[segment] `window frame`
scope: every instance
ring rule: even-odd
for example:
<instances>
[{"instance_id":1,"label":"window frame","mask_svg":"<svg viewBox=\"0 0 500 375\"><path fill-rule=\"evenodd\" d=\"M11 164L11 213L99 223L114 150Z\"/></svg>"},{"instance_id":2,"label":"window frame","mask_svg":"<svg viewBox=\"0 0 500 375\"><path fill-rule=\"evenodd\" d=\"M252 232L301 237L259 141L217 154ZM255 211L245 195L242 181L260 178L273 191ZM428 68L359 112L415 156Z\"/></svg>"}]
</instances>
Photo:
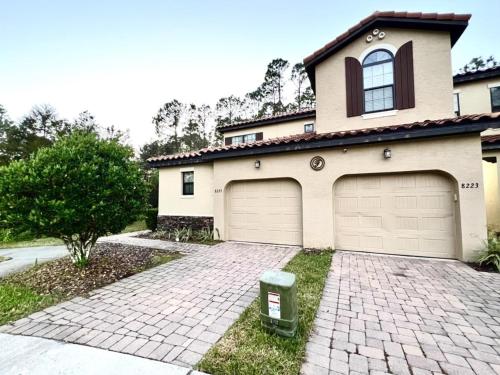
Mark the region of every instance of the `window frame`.
<instances>
[{"instance_id":1,"label":"window frame","mask_svg":"<svg viewBox=\"0 0 500 375\"><path fill-rule=\"evenodd\" d=\"M194 170L189 170L191 171L181 171L182 192L182 196L189 197L195 196L194 195ZM185 176L189 174L193 175L192 176L192 182L186 182L185 180ZM190 192L187 188L185 187L190 186L191 186Z\"/></svg>"},{"instance_id":2,"label":"window frame","mask_svg":"<svg viewBox=\"0 0 500 375\"><path fill-rule=\"evenodd\" d=\"M489 87L490 93L490 99L491 111L492 113L499 112L500 112L500 105L495 106L493 103L493 90L500 90L500 86Z\"/></svg>"},{"instance_id":3,"label":"window frame","mask_svg":"<svg viewBox=\"0 0 500 375\"><path fill-rule=\"evenodd\" d=\"M256 133L240 134L242 135L232 136L231 139L231 145L236 145L245 143L249 143L248 138L249 136L253 136L254 138L251 142L256 142L257 140L257 136L258 132L254 132ZM241 142L235 143L234 140L237 139L241 139Z\"/></svg>"},{"instance_id":4,"label":"window frame","mask_svg":"<svg viewBox=\"0 0 500 375\"><path fill-rule=\"evenodd\" d=\"M313 123L305 123L304 126L304 133L307 134L314 133L315 129L315 124ZM311 127L311 130L309 131L307 131L307 127Z\"/></svg>"},{"instance_id":5,"label":"window frame","mask_svg":"<svg viewBox=\"0 0 500 375\"><path fill-rule=\"evenodd\" d=\"M460 93L457 92L453 93L453 97L455 97L456 95L457 101L457 110L456 112L454 107L454 112L456 116L460 116L461 111L460 108Z\"/></svg>"},{"instance_id":6,"label":"window frame","mask_svg":"<svg viewBox=\"0 0 500 375\"><path fill-rule=\"evenodd\" d=\"M363 89L363 114L379 113L380 112L391 111L395 109L395 62L395 58L394 54L390 51L383 48L379 48L372 51L365 56L362 62L361 66ZM384 85L372 87L368 89L365 89L364 82L364 68L367 67L383 64L391 61L392 65L393 83L389 85ZM367 91L374 91L374 90L387 88L388 87L392 87L392 108L385 108L381 110L366 111L366 104L365 95ZM365 64L364 61L371 55L380 51L387 53L391 58L386 60L369 63Z\"/></svg>"}]
</instances>

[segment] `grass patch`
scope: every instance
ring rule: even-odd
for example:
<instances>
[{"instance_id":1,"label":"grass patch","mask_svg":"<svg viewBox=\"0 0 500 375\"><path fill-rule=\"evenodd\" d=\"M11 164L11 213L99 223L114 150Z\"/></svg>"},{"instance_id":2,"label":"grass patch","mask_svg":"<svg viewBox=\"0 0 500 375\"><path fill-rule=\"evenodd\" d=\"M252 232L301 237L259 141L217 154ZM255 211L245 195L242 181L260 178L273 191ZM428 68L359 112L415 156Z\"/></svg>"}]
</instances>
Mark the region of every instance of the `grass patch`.
<instances>
[{"instance_id":1,"label":"grass patch","mask_svg":"<svg viewBox=\"0 0 500 375\"><path fill-rule=\"evenodd\" d=\"M62 240L55 238L48 237L38 238L34 238L31 234L25 233L18 236L19 237L5 236L8 239L5 241L0 241L0 249L7 248L16 248L31 247L50 246L63 245ZM145 230L147 229L146 224L144 220L139 220L129 225L120 233L126 233Z\"/></svg>"},{"instance_id":2,"label":"grass patch","mask_svg":"<svg viewBox=\"0 0 500 375\"><path fill-rule=\"evenodd\" d=\"M42 238L18 241L4 242L0 242L0 249L5 248L16 248L31 247L48 246L63 245L62 240L48 237Z\"/></svg>"},{"instance_id":3,"label":"grass patch","mask_svg":"<svg viewBox=\"0 0 500 375\"><path fill-rule=\"evenodd\" d=\"M127 233L131 232L142 231L148 229L146 225L146 223L144 219L143 220L139 220L133 223L128 225L121 233Z\"/></svg>"},{"instance_id":4,"label":"grass patch","mask_svg":"<svg viewBox=\"0 0 500 375\"><path fill-rule=\"evenodd\" d=\"M47 307L59 301L61 298L50 295L42 295L27 287L4 282L0 284L0 325L7 323L7 322L19 319L31 313Z\"/></svg>"},{"instance_id":5,"label":"grass patch","mask_svg":"<svg viewBox=\"0 0 500 375\"><path fill-rule=\"evenodd\" d=\"M101 243L95 246L89 265L84 268L78 268L73 265L68 257L63 258L41 264L21 272L7 276L0 280L0 325L23 317L59 302L78 296L85 296L92 290L112 283L124 278L181 257L180 254L162 250L116 244Z\"/></svg>"},{"instance_id":6,"label":"grass patch","mask_svg":"<svg viewBox=\"0 0 500 375\"><path fill-rule=\"evenodd\" d=\"M298 374L305 354L305 346L311 330L331 261L332 254L331 250L315 253L307 253L301 252L292 259L283 270L295 273L297 278L299 319L297 335L293 338L284 338L266 333L261 327L259 315L260 309L260 299L258 298L245 310L238 320L228 331L224 336L204 357L198 365L199 370L214 374Z\"/></svg>"}]
</instances>

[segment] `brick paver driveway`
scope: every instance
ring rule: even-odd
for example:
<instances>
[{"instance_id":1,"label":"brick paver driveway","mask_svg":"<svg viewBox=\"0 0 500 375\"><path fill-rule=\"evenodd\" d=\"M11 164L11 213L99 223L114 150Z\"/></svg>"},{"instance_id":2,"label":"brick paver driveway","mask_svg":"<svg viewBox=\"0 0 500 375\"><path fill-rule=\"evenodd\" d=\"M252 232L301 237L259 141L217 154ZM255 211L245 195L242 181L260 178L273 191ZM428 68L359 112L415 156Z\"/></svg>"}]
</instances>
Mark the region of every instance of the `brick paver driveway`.
<instances>
[{"instance_id":1,"label":"brick paver driveway","mask_svg":"<svg viewBox=\"0 0 500 375\"><path fill-rule=\"evenodd\" d=\"M18 321L12 326L0 327L1 331L8 333L36 336L82 344L190 367L198 362L206 351L216 342L256 296L258 291L258 278L263 271L270 268L282 268L299 250L295 247L233 243L228 242L211 247L204 246L180 259L133 276L92 292L89 298L77 298L49 308Z\"/></svg>"},{"instance_id":2,"label":"brick paver driveway","mask_svg":"<svg viewBox=\"0 0 500 375\"><path fill-rule=\"evenodd\" d=\"M301 369L303 374L381 374L385 373L414 375L435 374L463 375L474 374L483 375L500 374L500 275L477 272L461 262L338 252L334 257L313 332L307 347L306 361Z\"/></svg>"}]
</instances>

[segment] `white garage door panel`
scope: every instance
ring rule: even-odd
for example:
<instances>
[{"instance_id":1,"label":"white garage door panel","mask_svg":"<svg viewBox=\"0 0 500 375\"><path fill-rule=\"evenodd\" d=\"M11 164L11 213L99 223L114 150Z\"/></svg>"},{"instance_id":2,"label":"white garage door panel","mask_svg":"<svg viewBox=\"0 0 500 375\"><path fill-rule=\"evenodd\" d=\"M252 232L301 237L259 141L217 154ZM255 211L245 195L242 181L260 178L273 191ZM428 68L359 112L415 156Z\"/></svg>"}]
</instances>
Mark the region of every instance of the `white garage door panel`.
<instances>
[{"instance_id":1,"label":"white garage door panel","mask_svg":"<svg viewBox=\"0 0 500 375\"><path fill-rule=\"evenodd\" d=\"M302 224L301 187L293 180L261 180L259 181L249 181L233 183L228 189L228 238L231 240L283 244L302 245Z\"/></svg>"},{"instance_id":2,"label":"white garage door panel","mask_svg":"<svg viewBox=\"0 0 500 375\"><path fill-rule=\"evenodd\" d=\"M414 173L410 174L365 176L351 176L340 179L335 185L335 220L336 248L347 250L369 251L398 254L454 258L456 243L453 189L450 181L442 175L430 173Z\"/></svg>"}]
</instances>

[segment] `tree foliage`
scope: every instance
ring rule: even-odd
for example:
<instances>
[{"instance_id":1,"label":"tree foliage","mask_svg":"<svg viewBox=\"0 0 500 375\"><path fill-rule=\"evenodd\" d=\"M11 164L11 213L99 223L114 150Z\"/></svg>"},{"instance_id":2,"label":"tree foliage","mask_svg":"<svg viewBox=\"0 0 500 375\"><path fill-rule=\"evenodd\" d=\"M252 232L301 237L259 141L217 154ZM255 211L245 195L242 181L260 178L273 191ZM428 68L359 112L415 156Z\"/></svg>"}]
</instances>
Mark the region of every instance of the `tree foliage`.
<instances>
[{"instance_id":1,"label":"tree foliage","mask_svg":"<svg viewBox=\"0 0 500 375\"><path fill-rule=\"evenodd\" d=\"M217 100L213 108L207 105L184 104L175 99L164 104L153 118L156 139L142 146L140 153L141 160L145 163L148 158L161 154L169 154L195 150L210 146L219 146L224 136L215 129L219 127L241 121L260 118L285 112L314 108L315 104L315 97L309 83L307 74L302 63L296 63L290 70L290 62L281 58L275 58L268 64L261 84L257 87L241 97L234 95L225 96Z\"/></svg>"},{"instance_id":2,"label":"tree foliage","mask_svg":"<svg viewBox=\"0 0 500 375\"><path fill-rule=\"evenodd\" d=\"M50 146L59 138L76 132L83 133L94 133L105 139L115 139L123 142L126 138L126 133L117 129L113 126L103 127L96 122L95 118L90 112L86 111L81 112L74 121L69 121L58 116L56 109L49 105L39 105L34 107L16 124L8 118L6 110L0 105L0 165L6 165L12 161L26 159L32 154L41 148Z\"/></svg>"},{"instance_id":3,"label":"tree foliage","mask_svg":"<svg viewBox=\"0 0 500 375\"><path fill-rule=\"evenodd\" d=\"M76 132L57 141L50 147L40 149L29 159L11 162L7 167L0 167L0 224L20 232L27 231L39 236L48 236L62 239L67 246L74 263L83 266L88 263L91 251L99 237L112 233L119 233L140 214L145 206L147 191L141 170L137 164L131 160L134 151L115 140L100 139L95 133L82 133Z\"/></svg>"},{"instance_id":4,"label":"tree foliage","mask_svg":"<svg viewBox=\"0 0 500 375\"><path fill-rule=\"evenodd\" d=\"M492 56L486 57L488 58L484 58L481 56L477 57L475 57L471 59L469 63L467 64L462 68L460 70L461 73L475 72L476 71L500 66L500 62L499 62Z\"/></svg>"}]
</instances>

